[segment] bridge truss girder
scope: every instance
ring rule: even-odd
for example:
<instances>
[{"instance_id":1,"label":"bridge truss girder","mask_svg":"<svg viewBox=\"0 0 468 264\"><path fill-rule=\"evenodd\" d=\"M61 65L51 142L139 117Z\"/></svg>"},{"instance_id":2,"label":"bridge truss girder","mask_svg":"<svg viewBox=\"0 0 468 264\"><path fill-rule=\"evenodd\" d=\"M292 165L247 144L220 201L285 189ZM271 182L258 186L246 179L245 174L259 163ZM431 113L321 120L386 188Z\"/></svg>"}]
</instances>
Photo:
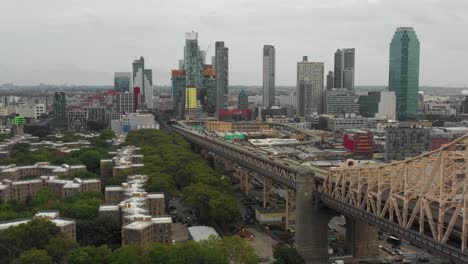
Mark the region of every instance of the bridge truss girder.
<instances>
[{"instance_id":1,"label":"bridge truss girder","mask_svg":"<svg viewBox=\"0 0 468 264\"><path fill-rule=\"evenodd\" d=\"M461 246L460 251L464 252L467 247L468 219L468 191L468 165L468 136L465 136L438 150L427 153L417 157L384 165L364 165L344 166L331 169L322 187L323 193L339 201L368 212L376 216L393 222L406 229L416 228L420 234L429 236L438 243L445 245L450 238L459 237Z\"/></svg>"}]
</instances>

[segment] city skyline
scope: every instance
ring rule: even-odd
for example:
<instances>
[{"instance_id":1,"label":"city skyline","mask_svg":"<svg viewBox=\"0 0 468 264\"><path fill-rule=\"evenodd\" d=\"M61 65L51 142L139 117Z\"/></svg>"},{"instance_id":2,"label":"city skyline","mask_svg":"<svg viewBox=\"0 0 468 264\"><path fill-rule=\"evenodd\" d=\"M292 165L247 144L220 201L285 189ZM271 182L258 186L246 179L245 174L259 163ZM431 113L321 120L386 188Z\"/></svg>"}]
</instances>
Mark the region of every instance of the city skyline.
<instances>
[{"instance_id":1,"label":"city skyline","mask_svg":"<svg viewBox=\"0 0 468 264\"><path fill-rule=\"evenodd\" d=\"M213 6L182 1L175 3L146 3L139 8L140 17L136 20L125 4L115 6L110 10L107 3L92 4L86 0L66 5L49 0L37 7L33 4L19 14L15 2L9 1L3 6L4 14L0 19L0 33L8 37L0 49L2 56L0 63L0 83L31 84L60 84L65 83L103 85L112 85L113 72L129 72L128 61L143 55L148 61L148 67L153 69L155 85L170 85L170 70L177 67L176 62L184 45L181 35L192 29L199 32L202 40L200 46L204 50L211 44L207 59L214 54L214 41L221 39L228 43L231 51L231 84L260 85L262 81L261 55L255 52L268 42L277 48L277 86L295 86L295 64L305 53L314 61L324 61L326 73L333 68L333 51L343 47L355 47L357 52L355 85L386 85L388 81L388 45L395 28L402 26L414 27L424 45L421 51L421 85L462 87L468 85L463 73L463 63L456 58L467 56L468 39L463 36L468 20L463 14L468 11L468 4L464 1L421 1L356 0L336 1L314 1L290 3L279 2L264 10L262 1L253 3L217 1ZM278 17L267 28L256 24L272 14ZM176 19L171 11L178 6L188 6L179 15L185 19ZM321 27L310 28L303 23L306 19L320 22ZM171 24L170 31L166 26L168 17ZM244 20L249 22L250 27L243 26Z\"/></svg>"}]
</instances>

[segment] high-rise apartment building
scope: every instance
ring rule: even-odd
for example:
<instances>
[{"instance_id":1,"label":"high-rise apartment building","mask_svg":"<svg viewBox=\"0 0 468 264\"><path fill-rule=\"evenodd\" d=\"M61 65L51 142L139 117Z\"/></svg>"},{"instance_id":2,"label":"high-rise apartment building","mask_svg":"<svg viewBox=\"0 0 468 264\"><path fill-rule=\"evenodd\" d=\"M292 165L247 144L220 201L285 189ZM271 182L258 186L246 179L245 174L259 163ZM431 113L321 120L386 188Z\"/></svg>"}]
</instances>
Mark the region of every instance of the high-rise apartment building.
<instances>
[{"instance_id":1,"label":"high-rise apartment building","mask_svg":"<svg viewBox=\"0 0 468 264\"><path fill-rule=\"evenodd\" d=\"M268 108L275 105L275 47L271 45L264 45L263 50L263 107Z\"/></svg>"},{"instance_id":2,"label":"high-rise apartment building","mask_svg":"<svg viewBox=\"0 0 468 264\"><path fill-rule=\"evenodd\" d=\"M53 104L53 127L57 129L65 129L67 126L66 102L66 96L64 92L56 92L54 93Z\"/></svg>"},{"instance_id":3,"label":"high-rise apartment building","mask_svg":"<svg viewBox=\"0 0 468 264\"><path fill-rule=\"evenodd\" d=\"M349 48L347 49L338 49L335 53L334 64L335 62L334 69L334 88L344 88L350 90L354 90L355 61L355 48Z\"/></svg>"},{"instance_id":4,"label":"high-rise apartment building","mask_svg":"<svg viewBox=\"0 0 468 264\"><path fill-rule=\"evenodd\" d=\"M184 116L185 106L185 98L186 78L185 71L181 70L173 70L172 73L172 79L171 77L172 85L172 102L173 114L177 117L181 118Z\"/></svg>"},{"instance_id":5,"label":"high-rise apartment building","mask_svg":"<svg viewBox=\"0 0 468 264\"><path fill-rule=\"evenodd\" d=\"M114 75L114 90L117 92L127 92L131 91L131 83L132 73L128 72L115 72Z\"/></svg>"},{"instance_id":6,"label":"high-rise apartment building","mask_svg":"<svg viewBox=\"0 0 468 264\"><path fill-rule=\"evenodd\" d=\"M413 118L417 116L418 110L419 73L420 44L416 33L412 27L399 27L396 31L390 44L389 73L389 91L395 91L396 97L396 107L398 120L404 120Z\"/></svg>"},{"instance_id":7,"label":"high-rise apartment building","mask_svg":"<svg viewBox=\"0 0 468 264\"><path fill-rule=\"evenodd\" d=\"M116 101L117 111L119 114L136 112L135 111L134 98L135 94L127 92L125 93L118 93L116 97Z\"/></svg>"},{"instance_id":8,"label":"high-rise apartment building","mask_svg":"<svg viewBox=\"0 0 468 264\"><path fill-rule=\"evenodd\" d=\"M297 62L297 71L296 104L297 110L296 114L300 116L308 116L314 113L320 114L322 107L322 103L324 68L324 62L309 62L307 56L304 56L302 62Z\"/></svg>"},{"instance_id":9,"label":"high-rise apartment building","mask_svg":"<svg viewBox=\"0 0 468 264\"><path fill-rule=\"evenodd\" d=\"M203 84L205 99L202 103L203 105L203 111L205 111L212 114L216 112L217 97L216 76L216 72L213 66L211 65L205 65L206 67L204 70L204 75Z\"/></svg>"},{"instance_id":10,"label":"high-rise apartment building","mask_svg":"<svg viewBox=\"0 0 468 264\"><path fill-rule=\"evenodd\" d=\"M216 69L215 67L216 77L216 112L223 109L227 106L227 99L226 97L228 93L228 80L229 76L228 55L228 48L224 46L224 41L217 41L215 44L215 61Z\"/></svg>"},{"instance_id":11,"label":"high-rise apartment building","mask_svg":"<svg viewBox=\"0 0 468 264\"><path fill-rule=\"evenodd\" d=\"M358 100L359 106L359 112L362 116L367 117L375 117L379 118L381 117L385 117L391 120L395 120L396 116L396 109L395 111L396 101L395 92L391 91L372 91L367 93L369 95L361 95Z\"/></svg>"},{"instance_id":12,"label":"high-rise apartment building","mask_svg":"<svg viewBox=\"0 0 468 264\"><path fill-rule=\"evenodd\" d=\"M79 110L75 110L67 112L67 118L68 132L85 132L87 131L88 113L87 111Z\"/></svg>"},{"instance_id":13,"label":"high-rise apartment building","mask_svg":"<svg viewBox=\"0 0 468 264\"><path fill-rule=\"evenodd\" d=\"M238 109L243 110L243 109L247 109L249 108L248 95L245 91L246 90L243 90L239 93L238 98Z\"/></svg>"},{"instance_id":14,"label":"high-rise apartment building","mask_svg":"<svg viewBox=\"0 0 468 264\"><path fill-rule=\"evenodd\" d=\"M145 81L144 87L145 87L143 91L144 99L144 103L145 107L149 109L153 109L154 107L154 94L153 77L153 73L151 69L144 69L144 83Z\"/></svg>"},{"instance_id":15,"label":"high-rise apartment building","mask_svg":"<svg viewBox=\"0 0 468 264\"><path fill-rule=\"evenodd\" d=\"M133 69L133 87L138 87L142 90L144 90L145 81L144 80L144 58L142 57L141 56L139 60L134 60L133 65L132 63ZM129 90L132 92L133 90L134 89Z\"/></svg>"},{"instance_id":16,"label":"high-rise apartment building","mask_svg":"<svg viewBox=\"0 0 468 264\"><path fill-rule=\"evenodd\" d=\"M329 71L326 78L326 90L329 91L333 89L334 87L335 89L334 84L334 73L333 71Z\"/></svg>"},{"instance_id":17,"label":"high-rise apartment building","mask_svg":"<svg viewBox=\"0 0 468 264\"><path fill-rule=\"evenodd\" d=\"M351 91L347 89L341 89L335 88L330 91L326 91L325 102L325 110L326 114L333 115L338 115L343 116L347 114L359 113L359 106L357 97L354 91Z\"/></svg>"},{"instance_id":18,"label":"high-rise apartment building","mask_svg":"<svg viewBox=\"0 0 468 264\"><path fill-rule=\"evenodd\" d=\"M198 43L198 33L193 31L185 33L186 42L184 52L184 68L186 72L186 87L194 87L198 89L202 89L203 81L203 69L202 58L200 50Z\"/></svg>"}]
</instances>

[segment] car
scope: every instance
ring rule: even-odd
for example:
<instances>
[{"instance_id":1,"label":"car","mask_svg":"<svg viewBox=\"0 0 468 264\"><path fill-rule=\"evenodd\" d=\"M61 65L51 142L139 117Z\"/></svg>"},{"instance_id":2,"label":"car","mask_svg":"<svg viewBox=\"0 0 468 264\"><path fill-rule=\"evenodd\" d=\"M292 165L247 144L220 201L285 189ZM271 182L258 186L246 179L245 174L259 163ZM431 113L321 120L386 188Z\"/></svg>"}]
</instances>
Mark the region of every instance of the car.
<instances>
[{"instance_id":1,"label":"car","mask_svg":"<svg viewBox=\"0 0 468 264\"><path fill-rule=\"evenodd\" d=\"M403 259L401 263L408 264L412 263L412 261L407 259Z\"/></svg>"},{"instance_id":2,"label":"car","mask_svg":"<svg viewBox=\"0 0 468 264\"><path fill-rule=\"evenodd\" d=\"M418 257L418 262L421 263L429 263L430 262L428 258L420 257L419 259Z\"/></svg>"}]
</instances>

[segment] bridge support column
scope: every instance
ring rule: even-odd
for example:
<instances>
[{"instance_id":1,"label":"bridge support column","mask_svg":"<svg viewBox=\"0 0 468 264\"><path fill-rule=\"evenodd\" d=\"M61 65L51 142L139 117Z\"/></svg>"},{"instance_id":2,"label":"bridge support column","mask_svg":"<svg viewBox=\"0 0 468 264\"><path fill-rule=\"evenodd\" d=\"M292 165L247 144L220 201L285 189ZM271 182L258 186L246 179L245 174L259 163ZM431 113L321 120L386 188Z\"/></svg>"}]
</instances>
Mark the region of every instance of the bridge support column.
<instances>
[{"instance_id":1,"label":"bridge support column","mask_svg":"<svg viewBox=\"0 0 468 264\"><path fill-rule=\"evenodd\" d=\"M296 200L296 194L294 190L288 188L287 190L286 203L285 201L286 209L285 227L286 231L287 231L290 225L295 223Z\"/></svg>"},{"instance_id":2,"label":"bridge support column","mask_svg":"<svg viewBox=\"0 0 468 264\"><path fill-rule=\"evenodd\" d=\"M196 144L192 144L192 148L195 153L199 154L202 148L198 145Z\"/></svg>"},{"instance_id":3,"label":"bridge support column","mask_svg":"<svg viewBox=\"0 0 468 264\"><path fill-rule=\"evenodd\" d=\"M248 196L250 188L250 182L252 178L252 177L247 169L241 169L239 173L240 175L240 188L243 193L247 196Z\"/></svg>"},{"instance_id":4,"label":"bridge support column","mask_svg":"<svg viewBox=\"0 0 468 264\"><path fill-rule=\"evenodd\" d=\"M267 202L269 201L271 194L273 190L273 181L272 179L267 177L263 177L263 208L266 208L267 206Z\"/></svg>"},{"instance_id":5,"label":"bridge support column","mask_svg":"<svg viewBox=\"0 0 468 264\"><path fill-rule=\"evenodd\" d=\"M346 216L346 227L345 250L346 253L351 254L355 257L368 257L377 256L379 248L378 247L379 243L378 238L378 229L364 222L357 221Z\"/></svg>"},{"instance_id":6,"label":"bridge support column","mask_svg":"<svg viewBox=\"0 0 468 264\"><path fill-rule=\"evenodd\" d=\"M296 178L296 209L295 232L295 238L296 248L306 261L306 263L311 263L318 264L327 263L328 259L328 221L336 214L325 208L320 208L317 199L314 194L315 189L314 185L313 174L309 173L300 173Z\"/></svg>"}]
</instances>

